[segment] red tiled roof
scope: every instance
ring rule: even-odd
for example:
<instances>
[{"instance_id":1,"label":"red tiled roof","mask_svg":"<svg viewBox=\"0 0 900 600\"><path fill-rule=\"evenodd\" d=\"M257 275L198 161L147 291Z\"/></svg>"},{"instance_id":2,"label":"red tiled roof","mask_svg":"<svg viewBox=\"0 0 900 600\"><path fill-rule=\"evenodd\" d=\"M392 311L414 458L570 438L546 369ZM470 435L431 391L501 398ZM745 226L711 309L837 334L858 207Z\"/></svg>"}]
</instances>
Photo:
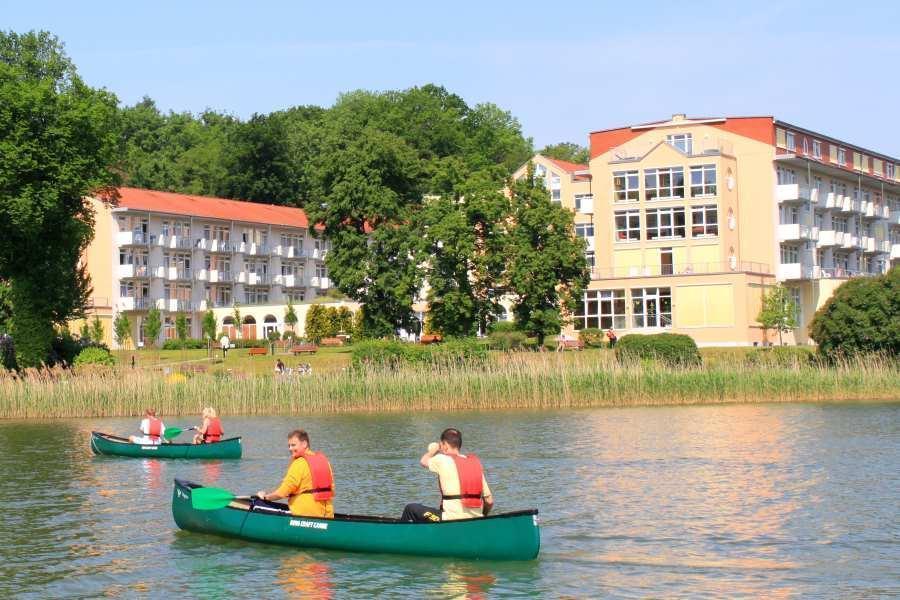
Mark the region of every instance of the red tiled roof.
<instances>
[{"instance_id":1,"label":"red tiled roof","mask_svg":"<svg viewBox=\"0 0 900 600\"><path fill-rule=\"evenodd\" d=\"M127 209L216 219L304 228L308 228L308 220L304 211L298 208L209 197L125 187L120 187L119 192L118 207Z\"/></svg>"},{"instance_id":2,"label":"red tiled roof","mask_svg":"<svg viewBox=\"0 0 900 600\"><path fill-rule=\"evenodd\" d=\"M565 170L570 173L574 173L576 171L584 171L589 169L588 165L577 164L567 161L557 159L549 157L544 157L551 162L552 162Z\"/></svg>"}]
</instances>

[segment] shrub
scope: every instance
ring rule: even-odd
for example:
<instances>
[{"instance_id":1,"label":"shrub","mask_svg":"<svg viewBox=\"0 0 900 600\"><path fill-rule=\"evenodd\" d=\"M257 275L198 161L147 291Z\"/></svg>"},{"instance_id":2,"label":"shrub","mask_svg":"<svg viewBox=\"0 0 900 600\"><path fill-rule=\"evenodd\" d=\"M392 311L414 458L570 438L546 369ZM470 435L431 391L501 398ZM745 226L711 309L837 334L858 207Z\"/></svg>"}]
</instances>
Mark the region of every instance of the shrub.
<instances>
[{"instance_id":1,"label":"shrub","mask_svg":"<svg viewBox=\"0 0 900 600\"><path fill-rule=\"evenodd\" d=\"M282 335L282 339L285 340L295 340L297 337L294 331L284 331Z\"/></svg>"},{"instance_id":2,"label":"shrub","mask_svg":"<svg viewBox=\"0 0 900 600\"><path fill-rule=\"evenodd\" d=\"M597 348L603 347L605 338L603 330L596 328L585 328L578 332L579 339L584 342L586 347Z\"/></svg>"},{"instance_id":3,"label":"shrub","mask_svg":"<svg viewBox=\"0 0 900 600\"><path fill-rule=\"evenodd\" d=\"M518 331L517 324L513 321L498 321L491 323L488 327L488 333L511 332Z\"/></svg>"},{"instance_id":4,"label":"shrub","mask_svg":"<svg viewBox=\"0 0 900 600\"><path fill-rule=\"evenodd\" d=\"M205 349L208 343L204 340L192 338L187 338L183 340L175 339L166 340L161 348L165 350L200 349Z\"/></svg>"},{"instance_id":5,"label":"shrub","mask_svg":"<svg viewBox=\"0 0 900 600\"><path fill-rule=\"evenodd\" d=\"M791 346L780 346L760 349L752 349L745 357L745 364L749 366L788 367L808 366L816 363L816 357L815 350L807 347Z\"/></svg>"},{"instance_id":6,"label":"shrub","mask_svg":"<svg viewBox=\"0 0 900 600\"><path fill-rule=\"evenodd\" d=\"M487 358L487 347L473 338L448 338L442 344L426 346L390 340L365 340L353 345L351 363L356 367L368 365L395 367L420 364L456 364L482 362Z\"/></svg>"},{"instance_id":7,"label":"shrub","mask_svg":"<svg viewBox=\"0 0 900 600\"><path fill-rule=\"evenodd\" d=\"M521 349L527 340L527 336L524 332L512 330L508 331L501 330L499 331L492 331L488 336L488 343L492 349L507 351Z\"/></svg>"},{"instance_id":8,"label":"shrub","mask_svg":"<svg viewBox=\"0 0 900 600\"><path fill-rule=\"evenodd\" d=\"M670 366L692 366L701 364L701 358L695 342L690 336L679 334L662 333L649 335L633 334L626 335L619 339L615 348L616 357L619 362L630 362L638 360L655 360Z\"/></svg>"},{"instance_id":9,"label":"shrub","mask_svg":"<svg viewBox=\"0 0 900 600\"><path fill-rule=\"evenodd\" d=\"M872 278L867 277L851 279L836 289L833 296L816 312L810 327L810 335L817 343L822 354L830 359L860 353L881 352L896 356L900 354L900 267L895 266L885 275Z\"/></svg>"},{"instance_id":10,"label":"shrub","mask_svg":"<svg viewBox=\"0 0 900 600\"><path fill-rule=\"evenodd\" d=\"M15 351L13 341L11 336L6 334L0 334L0 366L8 370L13 370L16 368Z\"/></svg>"},{"instance_id":11,"label":"shrub","mask_svg":"<svg viewBox=\"0 0 900 600\"><path fill-rule=\"evenodd\" d=\"M74 366L93 365L100 365L111 366L115 365L116 361L112 355L107 349L95 346L85 348L74 358Z\"/></svg>"},{"instance_id":12,"label":"shrub","mask_svg":"<svg viewBox=\"0 0 900 600\"><path fill-rule=\"evenodd\" d=\"M262 339L239 339L237 340L231 340L232 345L237 349L248 348L268 348L269 344L268 340Z\"/></svg>"}]
</instances>

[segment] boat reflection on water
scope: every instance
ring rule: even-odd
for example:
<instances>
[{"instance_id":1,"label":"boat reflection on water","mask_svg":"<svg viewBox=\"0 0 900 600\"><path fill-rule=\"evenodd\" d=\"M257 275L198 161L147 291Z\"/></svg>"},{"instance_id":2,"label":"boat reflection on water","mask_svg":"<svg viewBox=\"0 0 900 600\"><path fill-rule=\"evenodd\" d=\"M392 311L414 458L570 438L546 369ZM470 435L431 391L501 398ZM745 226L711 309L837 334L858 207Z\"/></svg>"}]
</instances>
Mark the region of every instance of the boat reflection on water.
<instances>
[{"instance_id":1,"label":"boat reflection on water","mask_svg":"<svg viewBox=\"0 0 900 600\"><path fill-rule=\"evenodd\" d=\"M204 463L203 468L204 480L204 484L207 485L217 482L221 475L222 471L222 461L209 461Z\"/></svg>"},{"instance_id":2,"label":"boat reflection on water","mask_svg":"<svg viewBox=\"0 0 900 600\"><path fill-rule=\"evenodd\" d=\"M471 565L461 564L450 564L447 570L447 580L440 590L443 595L449 598L472 600L482 600L489 597L488 591L496 582L496 578L493 573L480 569Z\"/></svg>"},{"instance_id":3,"label":"boat reflection on water","mask_svg":"<svg viewBox=\"0 0 900 600\"><path fill-rule=\"evenodd\" d=\"M163 484L162 472L163 468L161 462L155 459L145 459L141 461L146 486L151 489L160 489Z\"/></svg>"},{"instance_id":4,"label":"boat reflection on water","mask_svg":"<svg viewBox=\"0 0 900 600\"><path fill-rule=\"evenodd\" d=\"M283 557L279 570L277 582L284 590L288 597L319 599L329 599L333 597L333 587L331 569L326 563L315 560L310 554L290 552Z\"/></svg>"}]
</instances>

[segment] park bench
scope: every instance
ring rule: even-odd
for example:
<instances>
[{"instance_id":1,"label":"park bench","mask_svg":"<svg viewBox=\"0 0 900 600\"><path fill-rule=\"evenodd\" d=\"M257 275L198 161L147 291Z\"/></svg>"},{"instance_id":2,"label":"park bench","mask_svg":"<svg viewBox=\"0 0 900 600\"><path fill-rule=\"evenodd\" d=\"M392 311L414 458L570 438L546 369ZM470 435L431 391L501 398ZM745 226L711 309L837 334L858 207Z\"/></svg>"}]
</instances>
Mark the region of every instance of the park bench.
<instances>
[{"instance_id":1,"label":"park bench","mask_svg":"<svg viewBox=\"0 0 900 600\"><path fill-rule=\"evenodd\" d=\"M266 355L268 354L268 350L266 348L250 347L248 353L249 356Z\"/></svg>"},{"instance_id":2,"label":"park bench","mask_svg":"<svg viewBox=\"0 0 900 600\"><path fill-rule=\"evenodd\" d=\"M343 346L344 342L341 338L337 337L327 337L329 338L324 338L319 342L323 346Z\"/></svg>"},{"instance_id":3,"label":"park bench","mask_svg":"<svg viewBox=\"0 0 900 600\"><path fill-rule=\"evenodd\" d=\"M439 334L425 334L420 337L420 343L425 345L429 344L438 343L442 341L442 336Z\"/></svg>"},{"instance_id":4,"label":"park bench","mask_svg":"<svg viewBox=\"0 0 900 600\"><path fill-rule=\"evenodd\" d=\"M577 350L579 351L584 349L585 345L583 340L577 339L579 340L566 340L562 342L563 346L563 350Z\"/></svg>"},{"instance_id":5,"label":"park bench","mask_svg":"<svg viewBox=\"0 0 900 600\"><path fill-rule=\"evenodd\" d=\"M292 354L297 355L302 353L306 353L313 354L318 350L318 346L315 344L297 344L299 345L294 345L291 349Z\"/></svg>"}]
</instances>

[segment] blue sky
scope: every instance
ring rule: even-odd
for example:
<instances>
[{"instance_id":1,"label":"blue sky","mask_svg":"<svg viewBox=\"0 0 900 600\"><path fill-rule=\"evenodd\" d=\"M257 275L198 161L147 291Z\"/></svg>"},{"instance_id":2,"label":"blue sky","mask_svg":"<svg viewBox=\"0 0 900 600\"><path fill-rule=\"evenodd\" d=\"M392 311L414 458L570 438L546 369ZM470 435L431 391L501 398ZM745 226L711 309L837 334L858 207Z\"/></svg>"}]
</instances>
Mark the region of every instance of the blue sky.
<instances>
[{"instance_id":1,"label":"blue sky","mask_svg":"<svg viewBox=\"0 0 900 600\"><path fill-rule=\"evenodd\" d=\"M489 100L512 112L538 146L562 140L586 144L589 131L666 118L676 111L698 116L769 115L893 156L900 156L900 127L896 116L900 98L900 3L744 2L501 2L457 0L453 2L190 2L54 2L0 0L0 30L46 29L60 37L87 83L113 91L127 105L148 94L164 109L198 112L208 107L245 117L302 104L329 106L343 91L401 89L430 82L443 85L472 105Z\"/></svg>"}]
</instances>

